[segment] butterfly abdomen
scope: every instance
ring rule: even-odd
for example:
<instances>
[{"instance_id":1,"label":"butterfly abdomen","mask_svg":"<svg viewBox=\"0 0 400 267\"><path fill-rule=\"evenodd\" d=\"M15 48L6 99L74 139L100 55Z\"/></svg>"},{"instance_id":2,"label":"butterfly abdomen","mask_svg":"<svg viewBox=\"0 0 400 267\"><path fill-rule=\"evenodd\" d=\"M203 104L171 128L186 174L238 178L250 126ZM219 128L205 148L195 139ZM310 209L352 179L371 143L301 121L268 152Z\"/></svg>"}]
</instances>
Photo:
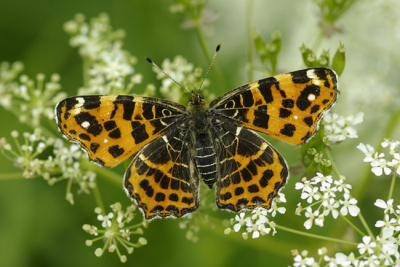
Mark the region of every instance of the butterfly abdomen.
<instances>
[{"instance_id":1,"label":"butterfly abdomen","mask_svg":"<svg viewBox=\"0 0 400 267\"><path fill-rule=\"evenodd\" d=\"M216 180L217 169L216 156L215 151L212 145L212 143L209 139L207 135L203 134L196 135L196 164L200 174L203 180L208 187L212 188Z\"/></svg>"}]
</instances>

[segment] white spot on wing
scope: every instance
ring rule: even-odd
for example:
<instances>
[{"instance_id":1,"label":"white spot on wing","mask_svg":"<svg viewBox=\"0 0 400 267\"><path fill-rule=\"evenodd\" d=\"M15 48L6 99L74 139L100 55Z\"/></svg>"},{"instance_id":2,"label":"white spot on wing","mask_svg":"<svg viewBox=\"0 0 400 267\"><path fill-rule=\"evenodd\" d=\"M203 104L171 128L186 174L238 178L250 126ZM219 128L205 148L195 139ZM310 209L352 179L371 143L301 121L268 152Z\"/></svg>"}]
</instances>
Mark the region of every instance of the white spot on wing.
<instances>
[{"instance_id":1,"label":"white spot on wing","mask_svg":"<svg viewBox=\"0 0 400 267\"><path fill-rule=\"evenodd\" d=\"M87 128L91 125L90 124L88 121L84 121L81 125L82 127L86 129Z\"/></svg>"},{"instance_id":2,"label":"white spot on wing","mask_svg":"<svg viewBox=\"0 0 400 267\"><path fill-rule=\"evenodd\" d=\"M108 139L104 139L104 143L107 143L108 141Z\"/></svg>"},{"instance_id":3,"label":"white spot on wing","mask_svg":"<svg viewBox=\"0 0 400 267\"><path fill-rule=\"evenodd\" d=\"M166 142L164 143L168 143L168 140L166 136L164 136L166 135L162 136L162 139Z\"/></svg>"},{"instance_id":4,"label":"white spot on wing","mask_svg":"<svg viewBox=\"0 0 400 267\"><path fill-rule=\"evenodd\" d=\"M297 121L298 117L297 114L296 116L295 114L294 119L296 119Z\"/></svg>"},{"instance_id":5,"label":"white spot on wing","mask_svg":"<svg viewBox=\"0 0 400 267\"><path fill-rule=\"evenodd\" d=\"M309 94L307 98L310 102L311 101L315 100L315 95L313 94Z\"/></svg>"},{"instance_id":6,"label":"white spot on wing","mask_svg":"<svg viewBox=\"0 0 400 267\"><path fill-rule=\"evenodd\" d=\"M314 69L310 69L306 71L308 72L306 73L308 78L313 79L317 78L317 75L316 77Z\"/></svg>"},{"instance_id":7,"label":"white spot on wing","mask_svg":"<svg viewBox=\"0 0 400 267\"><path fill-rule=\"evenodd\" d=\"M75 105L75 108L82 107L85 101L84 98L80 97L78 97L75 99L79 102Z\"/></svg>"}]
</instances>

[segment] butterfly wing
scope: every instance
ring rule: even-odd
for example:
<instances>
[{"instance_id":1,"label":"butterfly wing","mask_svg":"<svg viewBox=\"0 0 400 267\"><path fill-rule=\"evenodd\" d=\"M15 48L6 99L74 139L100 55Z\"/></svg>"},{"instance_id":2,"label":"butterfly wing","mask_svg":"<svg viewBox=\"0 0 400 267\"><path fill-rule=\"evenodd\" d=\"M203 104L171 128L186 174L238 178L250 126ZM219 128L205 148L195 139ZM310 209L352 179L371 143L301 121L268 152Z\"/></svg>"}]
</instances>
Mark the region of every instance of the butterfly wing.
<instances>
[{"instance_id":1,"label":"butterfly wing","mask_svg":"<svg viewBox=\"0 0 400 267\"><path fill-rule=\"evenodd\" d=\"M234 121L221 117L222 125L213 129L215 136L219 143L218 150L219 178L216 182L216 201L219 208L232 210L237 212L243 209L252 209L256 207L270 208L271 202L277 194L280 188L284 186L288 177L288 167L282 156L267 142L257 134L252 131L237 125Z\"/></svg>"},{"instance_id":2,"label":"butterfly wing","mask_svg":"<svg viewBox=\"0 0 400 267\"><path fill-rule=\"evenodd\" d=\"M190 132L177 128L158 138L144 147L136 156L126 172L124 180L126 192L134 199L142 210L147 220L151 219L155 217L168 217L166 216L181 217L187 213L195 211L199 205L199 180L194 160L192 137Z\"/></svg>"},{"instance_id":3,"label":"butterfly wing","mask_svg":"<svg viewBox=\"0 0 400 267\"><path fill-rule=\"evenodd\" d=\"M234 89L224 94L210 103L210 107L214 110L214 113L224 117L233 119L237 124L269 135L292 144L301 144L305 142L314 135L317 129L319 121L324 112L330 108L335 102L337 97L337 75L333 70L326 68L312 68L283 74L253 82Z\"/></svg>"},{"instance_id":4,"label":"butterfly wing","mask_svg":"<svg viewBox=\"0 0 400 267\"><path fill-rule=\"evenodd\" d=\"M185 107L176 103L160 99L147 97L119 95L81 96L67 98L58 103L55 110L58 128L65 137L77 143L87 152L89 159L97 163L102 166L109 167L113 166L121 162L136 152L146 144L163 134L174 125L183 115L185 111Z\"/></svg>"}]
</instances>

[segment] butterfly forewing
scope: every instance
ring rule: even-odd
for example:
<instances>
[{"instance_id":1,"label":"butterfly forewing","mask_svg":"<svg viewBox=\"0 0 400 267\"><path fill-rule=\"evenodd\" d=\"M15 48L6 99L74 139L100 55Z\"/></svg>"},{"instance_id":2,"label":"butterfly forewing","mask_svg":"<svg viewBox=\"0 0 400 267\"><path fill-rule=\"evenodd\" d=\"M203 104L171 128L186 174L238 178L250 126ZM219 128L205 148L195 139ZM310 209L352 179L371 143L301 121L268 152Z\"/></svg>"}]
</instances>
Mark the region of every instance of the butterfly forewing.
<instances>
[{"instance_id":1,"label":"butterfly forewing","mask_svg":"<svg viewBox=\"0 0 400 267\"><path fill-rule=\"evenodd\" d=\"M337 96L337 78L336 74L333 70L325 68L312 68L279 75L253 82L230 91L211 102L210 107L214 109L216 114L235 120L238 124L257 131L262 132L289 143L296 144L300 144L305 142L314 135L317 129L319 121L323 113L327 110L335 103Z\"/></svg>"},{"instance_id":2,"label":"butterfly forewing","mask_svg":"<svg viewBox=\"0 0 400 267\"><path fill-rule=\"evenodd\" d=\"M181 117L185 107L181 105L168 101L160 101L159 99L136 96L112 95L106 95L104 96L85 96L71 97L64 100L59 103L56 108L56 117L59 130L69 139L76 142L87 152L90 159L102 166L109 167L116 165L135 153L146 144L164 134L167 129L172 128L176 121Z\"/></svg>"}]
</instances>

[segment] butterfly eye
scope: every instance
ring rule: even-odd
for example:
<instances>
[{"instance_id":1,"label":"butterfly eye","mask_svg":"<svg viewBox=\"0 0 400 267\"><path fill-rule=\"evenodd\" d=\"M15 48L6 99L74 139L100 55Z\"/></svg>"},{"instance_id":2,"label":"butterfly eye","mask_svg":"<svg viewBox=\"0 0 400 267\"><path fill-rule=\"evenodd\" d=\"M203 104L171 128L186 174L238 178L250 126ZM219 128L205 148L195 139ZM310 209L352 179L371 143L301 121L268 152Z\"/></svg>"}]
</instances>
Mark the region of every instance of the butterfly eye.
<instances>
[{"instance_id":1,"label":"butterfly eye","mask_svg":"<svg viewBox=\"0 0 400 267\"><path fill-rule=\"evenodd\" d=\"M205 100L203 96L201 95L197 95L198 97L198 102L204 102Z\"/></svg>"}]
</instances>

